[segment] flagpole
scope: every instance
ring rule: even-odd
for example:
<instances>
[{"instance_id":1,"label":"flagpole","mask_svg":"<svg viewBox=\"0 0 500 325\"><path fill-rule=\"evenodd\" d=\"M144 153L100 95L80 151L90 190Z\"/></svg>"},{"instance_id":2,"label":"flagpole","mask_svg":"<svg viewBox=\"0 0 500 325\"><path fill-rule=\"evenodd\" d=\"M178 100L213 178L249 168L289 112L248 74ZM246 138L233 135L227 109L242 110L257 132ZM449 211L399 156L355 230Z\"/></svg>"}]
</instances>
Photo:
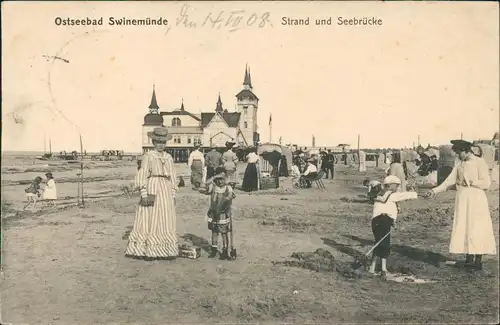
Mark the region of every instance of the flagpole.
<instances>
[{"instance_id":1,"label":"flagpole","mask_svg":"<svg viewBox=\"0 0 500 325\"><path fill-rule=\"evenodd\" d=\"M269 123L269 142L272 143L272 114L270 114Z\"/></svg>"}]
</instances>

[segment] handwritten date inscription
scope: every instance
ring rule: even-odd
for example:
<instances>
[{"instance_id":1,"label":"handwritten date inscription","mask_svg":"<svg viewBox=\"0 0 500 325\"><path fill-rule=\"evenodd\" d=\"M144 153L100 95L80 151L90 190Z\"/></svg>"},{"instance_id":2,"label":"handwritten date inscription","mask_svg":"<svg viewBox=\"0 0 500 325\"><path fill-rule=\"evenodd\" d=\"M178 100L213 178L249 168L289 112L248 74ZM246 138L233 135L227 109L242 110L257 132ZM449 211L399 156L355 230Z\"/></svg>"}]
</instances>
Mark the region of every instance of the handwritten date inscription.
<instances>
[{"instance_id":1,"label":"handwritten date inscription","mask_svg":"<svg viewBox=\"0 0 500 325\"><path fill-rule=\"evenodd\" d=\"M247 27L255 27L262 28L272 26L270 19L270 13L266 12L261 14L248 12L244 10L235 10L227 12L221 11L218 13L210 13L204 17L200 25L195 21L190 19L188 13L190 9L190 5L184 4L181 8L178 18L176 20L176 26L180 26L188 28L207 27L217 29L226 28L230 33Z\"/></svg>"}]
</instances>

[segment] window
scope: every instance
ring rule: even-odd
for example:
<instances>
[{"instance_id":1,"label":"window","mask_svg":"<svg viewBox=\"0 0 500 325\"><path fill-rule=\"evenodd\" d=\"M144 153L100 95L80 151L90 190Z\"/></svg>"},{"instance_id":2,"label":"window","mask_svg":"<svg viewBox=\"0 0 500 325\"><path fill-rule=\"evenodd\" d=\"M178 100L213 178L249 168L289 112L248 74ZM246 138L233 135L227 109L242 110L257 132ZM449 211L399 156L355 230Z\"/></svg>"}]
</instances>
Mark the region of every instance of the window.
<instances>
[{"instance_id":1,"label":"window","mask_svg":"<svg viewBox=\"0 0 500 325\"><path fill-rule=\"evenodd\" d=\"M202 144L201 143L201 138L199 137L194 137L194 145Z\"/></svg>"},{"instance_id":2,"label":"window","mask_svg":"<svg viewBox=\"0 0 500 325\"><path fill-rule=\"evenodd\" d=\"M181 122L180 118L176 117L172 119L172 126L175 127L179 127L181 126Z\"/></svg>"},{"instance_id":3,"label":"window","mask_svg":"<svg viewBox=\"0 0 500 325\"><path fill-rule=\"evenodd\" d=\"M174 143L179 144L181 143L181 137L179 136L174 136L173 140L174 138Z\"/></svg>"},{"instance_id":4,"label":"window","mask_svg":"<svg viewBox=\"0 0 500 325\"><path fill-rule=\"evenodd\" d=\"M192 139L189 135L187 138L187 143L190 144L192 143Z\"/></svg>"},{"instance_id":5,"label":"window","mask_svg":"<svg viewBox=\"0 0 500 325\"><path fill-rule=\"evenodd\" d=\"M248 110L248 106L243 106L243 113L246 114L247 114Z\"/></svg>"},{"instance_id":6,"label":"window","mask_svg":"<svg viewBox=\"0 0 500 325\"><path fill-rule=\"evenodd\" d=\"M244 128L247 128L248 126L248 124L245 120L244 124Z\"/></svg>"}]
</instances>

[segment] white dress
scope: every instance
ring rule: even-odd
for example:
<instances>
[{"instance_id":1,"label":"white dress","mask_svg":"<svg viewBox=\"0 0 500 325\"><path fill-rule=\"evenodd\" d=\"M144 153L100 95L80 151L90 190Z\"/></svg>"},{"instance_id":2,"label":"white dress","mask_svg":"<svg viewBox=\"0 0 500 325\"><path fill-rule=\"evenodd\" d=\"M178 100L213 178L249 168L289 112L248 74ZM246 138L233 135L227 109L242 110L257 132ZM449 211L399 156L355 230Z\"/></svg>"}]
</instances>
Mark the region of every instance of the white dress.
<instances>
[{"instance_id":1,"label":"white dress","mask_svg":"<svg viewBox=\"0 0 500 325\"><path fill-rule=\"evenodd\" d=\"M450 253L459 254L496 254L496 245L488 202L485 190L489 189L491 183L488 166L484 159L472 155L467 161L457 161L452 171L443 183L432 190L436 193L444 192L451 186L456 185L457 189L455 204L453 227L449 249Z\"/></svg>"},{"instance_id":2,"label":"white dress","mask_svg":"<svg viewBox=\"0 0 500 325\"><path fill-rule=\"evenodd\" d=\"M366 153L363 151L359 151L358 156L359 154L359 171L362 172L366 172L367 169L366 164Z\"/></svg>"},{"instance_id":3,"label":"white dress","mask_svg":"<svg viewBox=\"0 0 500 325\"><path fill-rule=\"evenodd\" d=\"M43 192L43 199L46 200L56 200L57 198L57 191L56 187L55 182L53 179L49 179L51 180L48 180Z\"/></svg>"}]
</instances>

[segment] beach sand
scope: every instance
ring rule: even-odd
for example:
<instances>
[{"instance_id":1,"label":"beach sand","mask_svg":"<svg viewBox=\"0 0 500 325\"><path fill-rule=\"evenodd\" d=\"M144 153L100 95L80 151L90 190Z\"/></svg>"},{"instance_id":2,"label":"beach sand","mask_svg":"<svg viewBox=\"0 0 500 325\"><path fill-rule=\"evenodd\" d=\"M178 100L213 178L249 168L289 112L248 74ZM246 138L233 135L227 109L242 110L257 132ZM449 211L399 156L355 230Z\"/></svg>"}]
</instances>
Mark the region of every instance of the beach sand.
<instances>
[{"instance_id":1,"label":"beach sand","mask_svg":"<svg viewBox=\"0 0 500 325\"><path fill-rule=\"evenodd\" d=\"M369 168L366 175L347 167L338 167L335 180L324 180L326 190L293 188L290 180L282 180L282 188L250 194L239 191L233 205L235 240L238 256L236 262L207 259L210 236L204 218L207 208L208 197L190 190L187 166L177 165L179 175L185 175L186 187L181 188L177 201L178 233L181 242L191 243L202 248L202 256L195 260L180 258L174 261L143 261L126 258L124 254L138 199L124 194L121 187L130 183L136 171L135 162L103 162L84 169L86 208L76 207L76 176L79 166L33 166L28 163L18 165L19 172L2 170L3 269L2 274L2 321L8 323L92 324L97 323L141 323L158 324L188 322L194 323L237 322L395 322L399 323L462 322L490 323L498 320L498 256L485 256L485 272L472 275L459 268L446 265L446 261L464 257L448 255L448 249L455 191L442 194L435 200L416 200L402 203L389 264L393 271L413 273L420 278L437 280L430 284L398 283L364 275L363 271L351 277L339 271L371 248L373 240L367 217L372 210L364 195L366 190L361 184L364 177L381 177L382 169ZM54 173L60 198L59 207L21 212L27 182L49 169ZM488 192L498 245L498 189Z\"/></svg>"}]
</instances>

